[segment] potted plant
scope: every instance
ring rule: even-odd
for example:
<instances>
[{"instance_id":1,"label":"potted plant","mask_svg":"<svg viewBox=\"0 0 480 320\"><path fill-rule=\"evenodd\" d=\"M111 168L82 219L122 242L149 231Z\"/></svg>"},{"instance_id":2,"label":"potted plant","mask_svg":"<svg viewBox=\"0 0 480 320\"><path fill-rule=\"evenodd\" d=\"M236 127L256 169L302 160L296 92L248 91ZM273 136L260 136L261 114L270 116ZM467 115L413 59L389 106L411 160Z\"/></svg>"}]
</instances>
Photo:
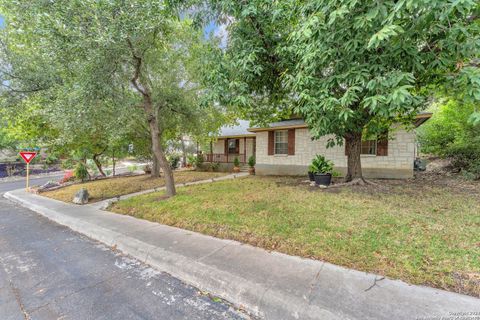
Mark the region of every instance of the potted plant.
<instances>
[{"instance_id":1,"label":"potted plant","mask_svg":"<svg viewBox=\"0 0 480 320\"><path fill-rule=\"evenodd\" d=\"M239 173L240 171L240 162L237 156L236 158L235 156L234 160L233 165L234 163L233 172L235 173Z\"/></svg>"},{"instance_id":2,"label":"potted plant","mask_svg":"<svg viewBox=\"0 0 480 320\"><path fill-rule=\"evenodd\" d=\"M314 173L314 179L316 184L322 186L329 186L331 182L332 176L333 166L333 162L325 159L325 157L321 155L317 155L312 161L311 168Z\"/></svg>"},{"instance_id":3,"label":"potted plant","mask_svg":"<svg viewBox=\"0 0 480 320\"><path fill-rule=\"evenodd\" d=\"M255 175L255 167L256 161L254 156L253 155L249 157L248 162L249 167L249 171L248 171L250 175Z\"/></svg>"}]
</instances>

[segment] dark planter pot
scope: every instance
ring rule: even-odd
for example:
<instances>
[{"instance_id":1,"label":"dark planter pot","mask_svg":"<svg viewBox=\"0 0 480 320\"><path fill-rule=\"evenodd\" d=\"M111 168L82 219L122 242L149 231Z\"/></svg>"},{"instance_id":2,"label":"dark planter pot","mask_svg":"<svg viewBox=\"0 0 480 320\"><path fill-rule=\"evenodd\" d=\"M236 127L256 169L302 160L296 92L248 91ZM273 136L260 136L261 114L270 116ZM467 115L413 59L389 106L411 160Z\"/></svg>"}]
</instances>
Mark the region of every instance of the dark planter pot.
<instances>
[{"instance_id":1,"label":"dark planter pot","mask_svg":"<svg viewBox=\"0 0 480 320\"><path fill-rule=\"evenodd\" d=\"M315 176L313 172L308 172L309 180L311 181L315 181Z\"/></svg>"},{"instance_id":2,"label":"dark planter pot","mask_svg":"<svg viewBox=\"0 0 480 320\"><path fill-rule=\"evenodd\" d=\"M331 182L332 177L331 173L317 173L313 176L315 176L315 181L316 185L329 186Z\"/></svg>"}]
</instances>

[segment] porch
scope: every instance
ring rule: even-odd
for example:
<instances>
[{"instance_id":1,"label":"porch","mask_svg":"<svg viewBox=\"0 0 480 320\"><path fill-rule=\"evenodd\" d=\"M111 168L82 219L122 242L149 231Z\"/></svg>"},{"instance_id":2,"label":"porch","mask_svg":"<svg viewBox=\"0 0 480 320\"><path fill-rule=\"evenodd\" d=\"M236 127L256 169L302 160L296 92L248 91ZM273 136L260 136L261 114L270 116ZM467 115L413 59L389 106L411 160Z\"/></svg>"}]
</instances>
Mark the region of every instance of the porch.
<instances>
[{"instance_id":1,"label":"porch","mask_svg":"<svg viewBox=\"0 0 480 320\"><path fill-rule=\"evenodd\" d=\"M255 154L255 147L256 138L251 136L245 136L241 137L224 137L220 138L216 141L211 143L210 148L210 152L204 154L204 162L229 163L233 163L236 157L243 164L247 163L249 157Z\"/></svg>"},{"instance_id":2,"label":"porch","mask_svg":"<svg viewBox=\"0 0 480 320\"><path fill-rule=\"evenodd\" d=\"M225 154L211 153L209 154L204 154L204 161L207 162L229 163L233 163L235 158L239 159L240 163L246 163L248 159L245 154L228 154L230 153Z\"/></svg>"}]
</instances>

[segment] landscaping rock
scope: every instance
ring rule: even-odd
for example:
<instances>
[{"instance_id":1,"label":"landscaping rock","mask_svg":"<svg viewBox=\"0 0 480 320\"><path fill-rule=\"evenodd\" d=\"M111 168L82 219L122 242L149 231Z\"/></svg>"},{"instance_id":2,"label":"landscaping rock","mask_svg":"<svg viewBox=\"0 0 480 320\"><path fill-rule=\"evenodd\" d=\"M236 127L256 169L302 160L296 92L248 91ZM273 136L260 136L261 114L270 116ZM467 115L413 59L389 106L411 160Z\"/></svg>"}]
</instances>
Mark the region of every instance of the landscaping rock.
<instances>
[{"instance_id":1,"label":"landscaping rock","mask_svg":"<svg viewBox=\"0 0 480 320\"><path fill-rule=\"evenodd\" d=\"M76 193L72 201L73 203L78 204L87 204L89 199L89 195L87 190L86 188L82 188Z\"/></svg>"},{"instance_id":2,"label":"landscaping rock","mask_svg":"<svg viewBox=\"0 0 480 320\"><path fill-rule=\"evenodd\" d=\"M50 189L55 188L60 186L60 183L53 181L48 181L48 182L41 186L38 190L41 191L46 191Z\"/></svg>"}]
</instances>

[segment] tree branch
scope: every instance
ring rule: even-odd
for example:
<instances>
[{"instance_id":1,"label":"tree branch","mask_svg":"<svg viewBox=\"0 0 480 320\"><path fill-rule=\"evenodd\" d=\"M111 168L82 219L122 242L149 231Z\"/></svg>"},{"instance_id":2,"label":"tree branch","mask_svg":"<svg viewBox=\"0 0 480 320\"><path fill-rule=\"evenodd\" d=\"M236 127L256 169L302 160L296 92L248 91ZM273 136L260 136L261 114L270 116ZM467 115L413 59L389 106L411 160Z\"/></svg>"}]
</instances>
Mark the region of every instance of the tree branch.
<instances>
[{"instance_id":1,"label":"tree branch","mask_svg":"<svg viewBox=\"0 0 480 320\"><path fill-rule=\"evenodd\" d=\"M142 85L138 83L138 80L140 76L140 72L142 64L142 60L141 57L137 56L135 52L135 50L132 43L129 38L128 40L127 38L127 42L130 49L132 53L132 55L134 62L134 76L132 77L130 81L137 91L141 93L142 95L146 96L148 95L147 91Z\"/></svg>"}]
</instances>

